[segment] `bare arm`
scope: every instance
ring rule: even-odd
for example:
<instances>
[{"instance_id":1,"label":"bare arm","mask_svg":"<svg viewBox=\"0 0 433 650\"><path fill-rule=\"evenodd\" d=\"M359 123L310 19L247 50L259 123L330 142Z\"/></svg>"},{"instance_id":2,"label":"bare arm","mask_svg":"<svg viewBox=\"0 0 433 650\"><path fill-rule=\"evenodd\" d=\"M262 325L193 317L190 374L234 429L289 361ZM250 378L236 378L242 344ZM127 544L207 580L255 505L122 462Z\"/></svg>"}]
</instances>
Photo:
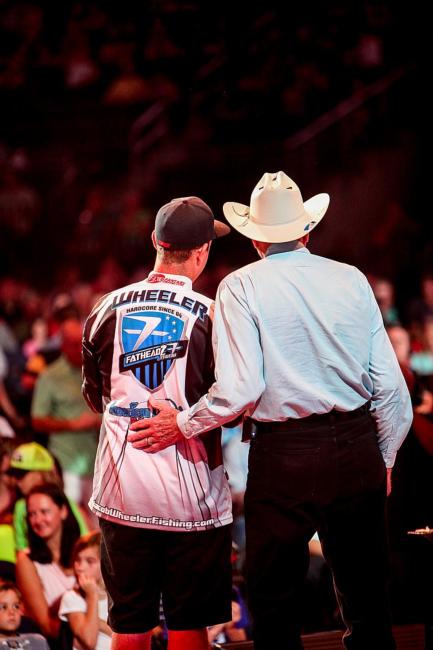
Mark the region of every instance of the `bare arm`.
<instances>
[{"instance_id":1,"label":"bare arm","mask_svg":"<svg viewBox=\"0 0 433 650\"><path fill-rule=\"evenodd\" d=\"M111 628L105 620L99 619L99 631L111 637L112 635L112 630Z\"/></svg>"},{"instance_id":2,"label":"bare arm","mask_svg":"<svg viewBox=\"0 0 433 650\"><path fill-rule=\"evenodd\" d=\"M24 551L18 553L16 565L16 578L18 587L22 594L26 612L27 615L35 621L45 636L54 638L58 636L60 625L60 620L56 617L50 615L48 604L45 598L41 581L34 565L32 561Z\"/></svg>"},{"instance_id":3,"label":"bare arm","mask_svg":"<svg viewBox=\"0 0 433 650\"><path fill-rule=\"evenodd\" d=\"M70 419L60 419L49 416L39 417L32 417L32 427L38 431L50 434L60 431L73 431L77 432L99 427L100 423L100 416L89 412L85 412L76 418Z\"/></svg>"},{"instance_id":4,"label":"bare arm","mask_svg":"<svg viewBox=\"0 0 433 650\"><path fill-rule=\"evenodd\" d=\"M9 397L5 387L3 381L0 380L0 408L2 408L5 414L11 421L15 426L23 424L23 420L18 415L16 410Z\"/></svg>"},{"instance_id":5,"label":"bare arm","mask_svg":"<svg viewBox=\"0 0 433 650\"><path fill-rule=\"evenodd\" d=\"M73 612L66 614L69 624L74 636L89 650L94 650L97 640L99 624L98 611L98 596L96 592L90 598L86 594L87 612Z\"/></svg>"},{"instance_id":6,"label":"bare arm","mask_svg":"<svg viewBox=\"0 0 433 650\"><path fill-rule=\"evenodd\" d=\"M99 627L98 604L98 587L94 579L81 574L78 578L78 583L84 593L86 604L86 612L69 612L66 614L69 624L74 635L88 650L94 650L97 642Z\"/></svg>"}]
</instances>

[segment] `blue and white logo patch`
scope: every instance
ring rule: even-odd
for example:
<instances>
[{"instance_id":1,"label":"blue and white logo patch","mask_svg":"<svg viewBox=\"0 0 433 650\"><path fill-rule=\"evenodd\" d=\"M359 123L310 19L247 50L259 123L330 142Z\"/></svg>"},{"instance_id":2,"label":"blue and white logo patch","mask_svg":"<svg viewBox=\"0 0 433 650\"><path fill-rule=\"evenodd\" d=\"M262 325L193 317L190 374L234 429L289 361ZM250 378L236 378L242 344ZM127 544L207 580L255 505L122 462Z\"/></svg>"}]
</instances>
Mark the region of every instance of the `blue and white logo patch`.
<instances>
[{"instance_id":1,"label":"blue and white logo patch","mask_svg":"<svg viewBox=\"0 0 433 650\"><path fill-rule=\"evenodd\" d=\"M132 371L137 379L149 389L154 391L161 385L167 373L176 359L183 357L186 353L188 341L181 339L185 323L179 318L175 316L155 311L139 311L123 315L121 329L121 333L123 353L119 359L119 372Z\"/></svg>"}]
</instances>

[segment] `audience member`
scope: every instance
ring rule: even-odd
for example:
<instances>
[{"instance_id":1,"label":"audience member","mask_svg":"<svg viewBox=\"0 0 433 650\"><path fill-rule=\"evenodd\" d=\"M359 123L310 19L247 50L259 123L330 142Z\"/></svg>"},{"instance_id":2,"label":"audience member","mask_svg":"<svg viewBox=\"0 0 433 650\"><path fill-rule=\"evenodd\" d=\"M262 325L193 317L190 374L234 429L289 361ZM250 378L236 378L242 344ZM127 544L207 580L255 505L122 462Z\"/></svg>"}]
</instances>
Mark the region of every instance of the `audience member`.
<instances>
[{"instance_id":1,"label":"audience member","mask_svg":"<svg viewBox=\"0 0 433 650\"><path fill-rule=\"evenodd\" d=\"M68 622L74 636L73 650L110 650L112 630L107 623L108 609L107 595L101 574L100 553L101 536L99 531L90 533L79 538L74 547L73 554L73 567L77 582L73 590L69 590L63 595L59 610L60 619Z\"/></svg>"},{"instance_id":2,"label":"audience member","mask_svg":"<svg viewBox=\"0 0 433 650\"><path fill-rule=\"evenodd\" d=\"M371 280L371 285L383 318L385 326L397 325L400 321L399 315L395 303L394 287L390 281L384 278L373 278Z\"/></svg>"},{"instance_id":3,"label":"audience member","mask_svg":"<svg viewBox=\"0 0 433 650\"><path fill-rule=\"evenodd\" d=\"M218 642L219 643L229 641L233 642L238 641L246 641L247 637L245 629L242 627L238 627L238 625L241 621L242 617L242 610L240 604L234 600L232 600L232 617L230 622L212 626L208 628L208 638L210 643Z\"/></svg>"},{"instance_id":4,"label":"audience member","mask_svg":"<svg viewBox=\"0 0 433 650\"><path fill-rule=\"evenodd\" d=\"M87 406L81 393L81 348L82 326L78 320L68 319L61 324L62 342L62 355L40 375L36 383L32 406L32 423L36 431L47 433L49 437L48 447L61 464L66 494L82 506L86 507L92 491L92 478L100 420L100 416L92 413Z\"/></svg>"},{"instance_id":5,"label":"audience member","mask_svg":"<svg viewBox=\"0 0 433 650\"><path fill-rule=\"evenodd\" d=\"M28 548L28 535L26 502L25 498L33 488L48 483L53 483L63 490L63 481L54 459L47 449L35 442L19 445L12 454L9 465L8 474L16 484L22 497L16 501L13 514L13 521L15 536L16 550L23 550ZM73 499L67 497L72 513L78 524L81 534L87 533L87 525L82 513Z\"/></svg>"},{"instance_id":6,"label":"audience member","mask_svg":"<svg viewBox=\"0 0 433 650\"><path fill-rule=\"evenodd\" d=\"M11 485L6 472L9 466L10 459L11 447L9 440L5 440L0 437L0 578L10 579L14 579L15 571L14 563L16 558L15 551L14 536L12 522L14 505L16 497L15 491Z\"/></svg>"},{"instance_id":7,"label":"audience member","mask_svg":"<svg viewBox=\"0 0 433 650\"><path fill-rule=\"evenodd\" d=\"M393 486L388 501L388 522L391 556L391 597L394 619L399 623L428 621L430 616L429 585L433 579L433 547L423 538L410 536L408 532L428 526L433 527L433 501L431 497L431 478L433 471L433 445L429 441L433 442L433 421L432 417L433 395L425 389L421 379L411 369L410 338L408 331L399 326L388 327L388 333L407 384L414 408L414 418L412 426L399 452L393 472Z\"/></svg>"},{"instance_id":8,"label":"audience member","mask_svg":"<svg viewBox=\"0 0 433 650\"><path fill-rule=\"evenodd\" d=\"M16 498L15 490L11 484L7 473L10 465L11 445L8 439L4 439L0 437L0 524L12 524L14 506Z\"/></svg>"},{"instance_id":9,"label":"audience member","mask_svg":"<svg viewBox=\"0 0 433 650\"><path fill-rule=\"evenodd\" d=\"M409 306L409 318L411 329L417 332L419 327L423 325L426 319L433 316L433 273L425 273L421 279L421 296L412 300Z\"/></svg>"},{"instance_id":10,"label":"audience member","mask_svg":"<svg viewBox=\"0 0 433 650\"><path fill-rule=\"evenodd\" d=\"M26 497L29 531L29 552L20 551L17 556L16 572L18 585L22 593L26 612L37 624L44 635L53 640L57 639L60 629L60 621L58 617L58 610L61 598L66 591L73 588L75 581L72 566L72 549L79 536L79 528L65 495L55 484L46 484L32 489Z\"/></svg>"},{"instance_id":11,"label":"audience member","mask_svg":"<svg viewBox=\"0 0 433 650\"><path fill-rule=\"evenodd\" d=\"M48 327L46 322L43 318L39 317L34 320L31 326L31 337L25 341L22 347L24 356L28 359L32 357L44 349L49 343Z\"/></svg>"},{"instance_id":12,"label":"audience member","mask_svg":"<svg viewBox=\"0 0 433 650\"><path fill-rule=\"evenodd\" d=\"M11 400L5 385L5 380L8 373L8 362L5 354L0 346L0 413L3 413L13 425L18 427L22 425L22 418L20 418L14 405Z\"/></svg>"},{"instance_id":13,"label":"audience member","mask_svg":"<svg viewBox=\"0 0 433 650\"><path fill-rule=\"evenodd\" d=\"M411 366L414 371L420 375L428 377L428 382L432 391L433 391L433 314L432 316L428 316L420 323L418 344L413 352L411 356Z\"/></svg>"},{"instance_id":14,"label":"audience member","mask_svg":"<svg viewBox=\"0 0 433 650\"><path fill-rule=\"evenodd\" d=\"M50 650L47 642L41 634L29 633L19 633L18 630L20 626L22 617L22 597L16 586L11 582L5 582L0 584L0 649L13 648L17 650Z\"/></svg>"}]
</instances>

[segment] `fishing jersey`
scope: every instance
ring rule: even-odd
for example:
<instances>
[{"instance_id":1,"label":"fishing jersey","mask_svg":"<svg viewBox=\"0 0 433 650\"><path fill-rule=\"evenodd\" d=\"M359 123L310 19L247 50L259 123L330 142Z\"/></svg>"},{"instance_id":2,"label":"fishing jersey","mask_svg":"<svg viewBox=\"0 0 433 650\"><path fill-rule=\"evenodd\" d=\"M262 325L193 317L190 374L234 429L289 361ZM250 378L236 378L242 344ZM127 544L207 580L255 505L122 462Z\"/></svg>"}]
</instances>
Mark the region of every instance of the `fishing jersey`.
<instances>
[{"instance_id":1,"label":"fishing jersey","mask_svg":"<svg viewBox=\"0 0 433 650\"><path fill-rule=\"evenodd\" d=\"M100 299L86 321L83 338L83 395L92 409L103 414L94 474L93 493L88 507L98 516L123 525L163 530L190 531L203 530L228 524L232 521L230 492L222 460L220 428L189 440L184 439L156 453L147 453L134 447L127 440L130 422L154 415L148 405L148 397L166 401L181 411L195 403L213 383L212 321L210 315L213 303L210 299L194 291L190 278L152 272L147 279L112 292Z\"/></svg>"}]
</instances>

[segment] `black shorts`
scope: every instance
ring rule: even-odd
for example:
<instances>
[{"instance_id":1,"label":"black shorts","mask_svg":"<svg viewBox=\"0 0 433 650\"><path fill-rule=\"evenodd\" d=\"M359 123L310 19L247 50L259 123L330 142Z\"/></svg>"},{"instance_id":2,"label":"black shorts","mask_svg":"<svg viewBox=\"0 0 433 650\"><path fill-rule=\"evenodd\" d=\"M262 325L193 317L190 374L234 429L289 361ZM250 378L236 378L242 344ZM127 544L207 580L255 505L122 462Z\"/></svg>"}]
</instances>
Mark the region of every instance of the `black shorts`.
<instances>
[{"instance_id":1,"label":"black shorts","mask_svg":"<svg viewBox=\"0 0 433 650\"><path fill-rule=\"evenodd\" d=\"M172 532L132 527L117 524L101 518L100 523L102 536L101 551L101 565L103 577L109 598L109 623L114 632L128 634L144 633L158 625L160 620L159 609L161 595L167 627L172 630L186 630L202 628L231 620L231 598L232 578L230 558L231 548L231 525L205 531L181 532Z\"/></svg>"}]
</instances>

